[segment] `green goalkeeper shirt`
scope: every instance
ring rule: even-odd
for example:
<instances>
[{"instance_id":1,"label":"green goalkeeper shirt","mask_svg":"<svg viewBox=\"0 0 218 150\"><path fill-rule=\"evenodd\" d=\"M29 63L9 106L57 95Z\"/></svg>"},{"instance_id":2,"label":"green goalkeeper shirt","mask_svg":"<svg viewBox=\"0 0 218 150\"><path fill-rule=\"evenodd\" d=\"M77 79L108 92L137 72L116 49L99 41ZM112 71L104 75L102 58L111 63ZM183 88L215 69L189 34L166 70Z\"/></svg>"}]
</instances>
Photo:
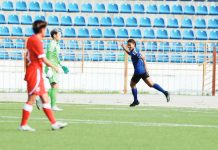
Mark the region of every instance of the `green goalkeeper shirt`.
<instances>
[{"instance_id":1,"label":"green goalkeeper shirt","mask_svg":"<svg viewBox=\"0 0 218 150\"><path fill-rule=\"evenodd\" d=\"M54 65L57 67L59 67L57 66L61 64L59 57L60 47L60 46L58 42L59 41L53 40L52 39L47 48L46 55L47 59Z\"/></svg>"}]
</instances>

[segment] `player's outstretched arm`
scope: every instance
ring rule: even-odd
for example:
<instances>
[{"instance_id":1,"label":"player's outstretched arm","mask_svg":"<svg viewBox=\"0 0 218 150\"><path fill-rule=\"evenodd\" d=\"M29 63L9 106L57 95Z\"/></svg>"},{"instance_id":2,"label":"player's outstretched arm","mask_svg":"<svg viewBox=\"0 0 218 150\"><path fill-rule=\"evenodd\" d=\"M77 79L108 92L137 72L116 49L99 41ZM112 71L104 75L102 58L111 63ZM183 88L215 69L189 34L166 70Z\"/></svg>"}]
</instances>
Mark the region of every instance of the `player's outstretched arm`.
<instances>
[{"instance_id":1,"label":"player's outstretched arm","mask_svg":"<svg viewBox=\"0 0 218 150\"><path fill-rule=\"evenodd\" d=\"M127 46L123 44L121 46L126 53L129 54L130 52Z\"/></svg>"},{"instance_id":2,"label":"player's outstretched arm","mask_svg":"<svg viewBox=\"0 0 218 150\"><path fill-rule=\"evenodd\" d=\"M60 72L59 71L58 67L54 66L47 58L43 57L42 60L47 66L53 68L56 72Z\"/></svg>"}]
</instances>

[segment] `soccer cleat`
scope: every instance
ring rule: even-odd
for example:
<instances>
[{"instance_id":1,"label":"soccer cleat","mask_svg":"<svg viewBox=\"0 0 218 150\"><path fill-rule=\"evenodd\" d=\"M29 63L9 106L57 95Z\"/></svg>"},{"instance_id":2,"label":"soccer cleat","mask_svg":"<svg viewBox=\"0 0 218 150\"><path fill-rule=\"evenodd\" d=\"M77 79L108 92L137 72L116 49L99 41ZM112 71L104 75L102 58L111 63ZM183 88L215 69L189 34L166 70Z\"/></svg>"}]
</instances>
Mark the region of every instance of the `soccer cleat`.
<instances>
[{"instance_id":1,"label":"soccer cleat","mask_svg":"<svg viewBox=\"0 0 218 150\"><path fill-rule=\"evenodd\" d=\"M54 111L62 111L64 110L56 106L53 106L52 109Z\"/></svg>"},{"instance_id":2,"label":"soccer cleat","mask_svg":"<svg viewBox=\"0 0 218 150\"><path fill-rule=\"evenodd\" d=\"M41 98L37 98L36 101L36 105L38 110L40 110L42 107L42 103L40 99Z\"/></svg>"},{"instance_id":3,"label":"soccer cleat","mask_svg":"<svg viewBox=\"0 0 218 150\"><path fill-rule=\"evenodd\" d=\"M131 105L130 103L130 107L134 107L140 104L139 101L134 101Z\"/></svg>"},{"instance_id":4,"label":"soccer cleat","mask_svg":"<svg viewBox=\"0 0 218 150\"><path fill-rule=\"evenodd\" d=\"M68 123L64 122L57 122L51 126L52 128L52 130L58 130L62 129L68 125Z\"/></svg>"},{"instance_id":5,"label":"soccer cleat","mask_svg":"<svg viewBox=\"0 0 218 150\"><path fill-rule=\"evenodd\" d=\"M167 91L163 94L166 96L167 102L170 102L170 95L168 91Z\"/></svg>"},{"instance_id":6,"label":"soccer cleat","mask_svg":"<svg viewBox=\"0 0 218 150\"><path fill-rule=\"evenodd\" d=\"M32 132L36 131L36 130L32 128L28 125L23 125L25 126L19 126L18 130L23 131L27 131Z\"/></svg>"}]
</instances>

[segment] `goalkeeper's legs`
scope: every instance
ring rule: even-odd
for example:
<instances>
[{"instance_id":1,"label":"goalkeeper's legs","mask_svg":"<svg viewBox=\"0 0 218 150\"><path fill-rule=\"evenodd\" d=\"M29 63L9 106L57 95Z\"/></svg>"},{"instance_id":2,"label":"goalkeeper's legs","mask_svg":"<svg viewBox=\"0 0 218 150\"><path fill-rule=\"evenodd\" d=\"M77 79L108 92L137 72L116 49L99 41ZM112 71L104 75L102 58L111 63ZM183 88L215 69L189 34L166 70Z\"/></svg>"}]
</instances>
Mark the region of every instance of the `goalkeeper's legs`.
<instances>
[{"instance_id":1,"label":"goalkeeper's legs","mask_svg":"<svg viewBox=\"0 0 218 150\"><path fill-rule=\"evenodd\" d=\"M58 84L56 83L51 83L51 89L49 91L49 95L51 99L51 104L52 110L57 111L62 111L62 109L58 108L56 105L57 96L58 90Z\"/></svg>"}]
</instances>

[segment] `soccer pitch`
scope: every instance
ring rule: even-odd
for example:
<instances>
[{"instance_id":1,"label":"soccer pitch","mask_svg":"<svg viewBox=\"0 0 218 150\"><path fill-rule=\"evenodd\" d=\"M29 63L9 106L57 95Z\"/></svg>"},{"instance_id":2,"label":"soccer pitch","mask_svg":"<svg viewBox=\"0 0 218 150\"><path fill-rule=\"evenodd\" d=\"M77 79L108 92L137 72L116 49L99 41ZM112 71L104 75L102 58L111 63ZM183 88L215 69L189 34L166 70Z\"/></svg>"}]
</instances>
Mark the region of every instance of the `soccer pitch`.
<instances>
[{"instance_id":1,"label":"soccer pitch","mask_svg":"<svg viewBox=\"0 0 218 150\"><path fill-rule=\"evenodd\" d=\"M199 109L185 108L143 107L130 108L126 106L96 105L79 105L65 104L59 105L65 110L62 112L55 112L56 117L69 123L68 127L60 131L51 131L50 126L42 111L38 111L35 107L29 123L32 127L36 128L37 132L22 132L17 130L20 120L23 103L0 103L0 130L1 138L0 143L1 149L8 150L61 150L59 149L68 150L143 150L215 150L218 146L218 109Z\"/></svg>"}]
</instances>

